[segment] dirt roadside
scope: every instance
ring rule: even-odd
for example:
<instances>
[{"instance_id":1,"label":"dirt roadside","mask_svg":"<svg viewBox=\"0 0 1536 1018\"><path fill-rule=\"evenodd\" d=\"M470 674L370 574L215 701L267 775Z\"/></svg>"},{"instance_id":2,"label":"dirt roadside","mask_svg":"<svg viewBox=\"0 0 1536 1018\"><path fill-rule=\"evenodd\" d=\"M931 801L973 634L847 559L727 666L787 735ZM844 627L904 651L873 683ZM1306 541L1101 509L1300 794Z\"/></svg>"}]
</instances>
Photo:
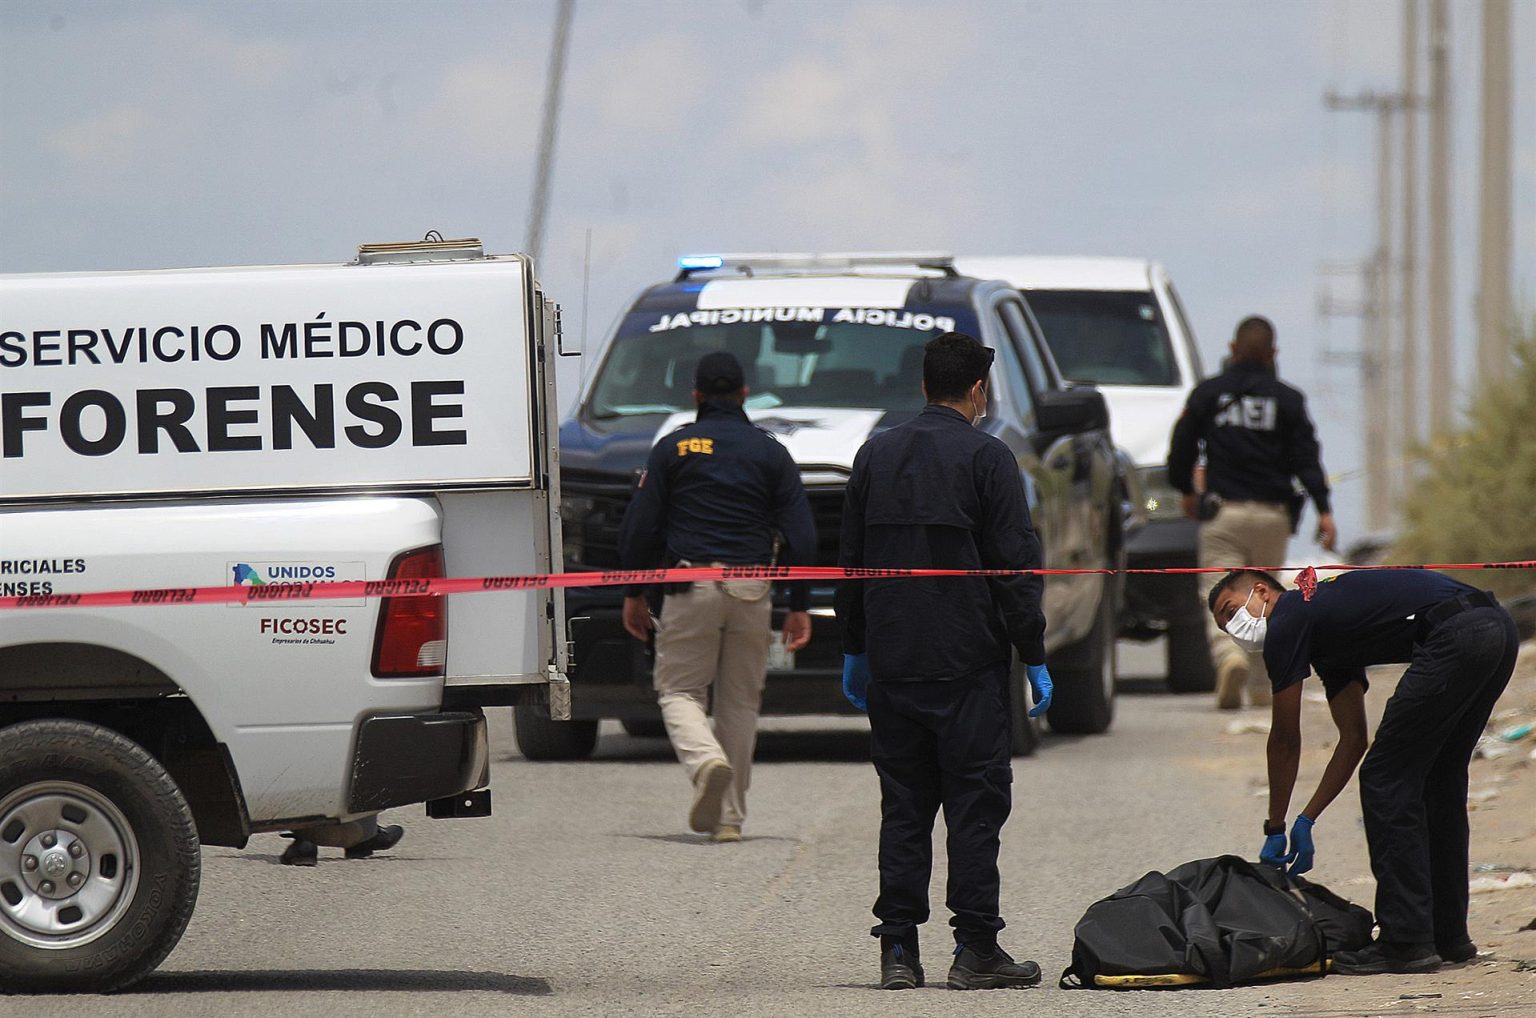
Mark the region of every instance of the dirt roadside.
<instances>
[{"instance_id":1,"label":"dirt roadside","mask_svg":"<svg viewBox=\"0 0 1536 1018\"><path fill-rule=\"evenodd\" d=\"M1476 961L1423 976L1334 977L1311 982L1276 985L1259 1013L1328 1016L1436 1013L1478 1015L1536 1015L1536 731L1520 734L1523 727L1536 724L1536 640L1525 644L1513 679L1497 707L1470 771L1471 881L1470 931L1481 952ZM1369 868L1356 782L1318 820L1315 834L1319 853L1315 879L1368 908L1373 905L1376 885ZM1202 766L1230 767L1252 800L1255 818L1263 817L1267 784L1263 754L1268 711L1250 708L1212 718L1220 733ZM1332 750L1334 729L1318 682L1309 679L1302 716L1305 746L1295 803L1309 796ZM1402 669L1373 669L1368 702L1373 729Z\"/></svg>"}]
</instances>

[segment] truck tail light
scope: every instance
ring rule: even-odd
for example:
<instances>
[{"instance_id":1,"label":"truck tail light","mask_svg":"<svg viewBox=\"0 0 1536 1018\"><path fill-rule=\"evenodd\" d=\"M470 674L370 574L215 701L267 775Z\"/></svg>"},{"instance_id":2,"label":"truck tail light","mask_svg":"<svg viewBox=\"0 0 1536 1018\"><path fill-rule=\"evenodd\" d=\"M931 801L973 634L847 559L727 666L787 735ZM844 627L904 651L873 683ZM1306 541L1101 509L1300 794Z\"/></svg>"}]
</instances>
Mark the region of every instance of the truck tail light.
<instances>
[{"instance_id":1,"label":"truck tail light","mask_svg":"<svg viewBox=\"0 0 1536 1018\"><path fill-rule=\"evenodd\" d=\"M443 675L445 670L447 626L447 600L442 595L402 595L381 598L371 673L378 678L417 678ZM431 579L446 576L442 546L430 546L397 555L387 575L389 580Z\"/></svg>"}]
</instances>

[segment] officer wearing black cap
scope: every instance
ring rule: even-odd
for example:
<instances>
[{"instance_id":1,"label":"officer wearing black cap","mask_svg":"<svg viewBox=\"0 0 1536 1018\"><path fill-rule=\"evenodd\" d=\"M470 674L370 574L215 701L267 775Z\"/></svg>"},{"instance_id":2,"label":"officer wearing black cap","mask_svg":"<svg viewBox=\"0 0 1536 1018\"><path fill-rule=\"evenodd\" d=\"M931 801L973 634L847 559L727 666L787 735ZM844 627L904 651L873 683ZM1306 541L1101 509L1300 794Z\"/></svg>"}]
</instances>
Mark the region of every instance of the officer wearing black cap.
<instances>
[{"instance_id":1,"label":"officer wearing black cap","mask_svg":"<svg viewBox=\"0 0 1536 1018\"><path fill-rule=\"evenodd\" d=\"M881 988L908 989L923 986L917 930L928 919L933 822L942 805L948 830L948 903L957 949L946 983L953 989L1021 988L1039 983L1041 969L1032 961L1015 962L996 942L1001 928L998 858L1001 828L1011 812L1010 665L1015 648L1027 666L1036 701L1032 717L1049 709L1051 682L1045 663L1041 576L1017 575L1000 577L898 578L844 582L835 601L845 643L845 692L855 706L869 710L872 760L880 780L882 817L875 935L881 939ZM986 414L988 378L994 352L966 334L946 333L925 345L922 386L927 405L916 418L870 439L856 454L846 493L839 565L858 568L1039 569L1042 562L1017 460L1004 443L974 427Z\"/></svg>"},{"instance_id":2,"label":"officer wearing black cap","mask_svg":"<svg viewBox=\"0 0 1536 1018\"><path fill-rule=\"evenodd\" d=\"M775 437L751 424L742 407L748 393L740 363L728 351L705 353L694 370L697 419L663 436L652 451L624 519L620 539L621 564L627 569L674 565L765 565L773 562L776 537L780 543L778 564L812 564L816 545L814 521L796 463ZM739 842L771 637L771 584L766 580L702 581L667 591L659 618L652 618L644 587L629 589L622 614L626 631L641 641L656 633L654 682L669 737L694 786L689 826L719 842ZM804 584L791 584L791 609L783 624L786 650L800 650L810 639L811 627Z\"/></svg>"},{"instance_id":3,"label":"officer wearing black cap","mask_svg":"<svg viewBox=\"0 0 1536 1018\"><path fill-rule=\"evenodd\" d=\"M1270 802L1261 860L1299 874L1311 869L1314 857L1313 825L1346 784L1361 758L1359 787L1372 869L1377 881L1376 912L1379 940L1363 950L1334 955L1333 972L1345 974L1432 972L1445 961L1466 962L1477 955L1467 930L1469 839L1467 812L1468 766L1478 740L1513 671L1518 649L1516 624L1492 595L1425 569L1385 569L1349 573L1318 583L1308 571L1289 592L1269 574L1252 571L1229 572L1212 590L1209 603L1214 621L1248 652L1262 652L1272 685L1272 722L1268 748ZM1302 681L1314 671L1322 682L1339 738L1317 789L1293 823L1288 848L1285 824L1300 758ZM1368 665L1407 662L1368 750L1364 698Z\"/></svg>"}]
</instances>

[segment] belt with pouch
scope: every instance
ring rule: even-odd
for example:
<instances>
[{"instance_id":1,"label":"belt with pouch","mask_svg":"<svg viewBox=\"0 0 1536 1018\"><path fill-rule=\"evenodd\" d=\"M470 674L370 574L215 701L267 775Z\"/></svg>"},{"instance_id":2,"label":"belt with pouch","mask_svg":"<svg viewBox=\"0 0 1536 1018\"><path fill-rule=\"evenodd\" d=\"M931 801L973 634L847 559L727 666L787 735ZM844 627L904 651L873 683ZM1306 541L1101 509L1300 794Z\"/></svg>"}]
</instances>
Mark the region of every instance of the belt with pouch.
<instances>
[{"instance_id":1,"label":"belt with pouch","mask_svg":"<svg viewBox=\"0 0 1536 1018\"><path fill-rule=\"evenodd\" d=\"M1292 532L1296 531L1294 520L1299 516L1299 508L1292 502L1279 502L1251 499L1229 499L1209 490L1200 494L1197 504L1197 517L1199 521L1206 522L1213 520L1224 506L1255 506L1290 513L1293 519Z\"/></svg>"},{"instance_id":2,"label":"belt with pouch","mask_svg":"<svg viewBox=\"0 0 1536 1018\"><path fill-rule=\"evenodd\" d=\"M714 581L728 596L747 601L757 601L771 590L771 583L766 580L741 579L737 580ZM662 585L664 595L682 594L691 591L694 587L694 582L678 582L680 583ZM703 564L678 559L676 566L682 568L696 567ZM707 563L710 568L725 568L731 564L719 561ZM760 590L748 585L761 584ZM743 596L750 590L756 590L749 596Z\"/></svg>"},{"instance_id":3,"label":"belt with pouch","mask_svg":"<svg viewBox=\"0 0 1536 1018\"><path fill-rule=\"evenodd\" d=\"M661 588L663 596L685 593L691 591L694 585L692 581L683 581L663 584ZM679 559L671 565L677 568L692 568L696 563Z\"/></svg>"},{"instance_id":4,"label":"belt with pouch","mask_svg":"<svg viewBox=\"0 0 1536 1018\"><path fill-rule=\"evenodd\" d=\"M1471 591L1440 603L1431 608L1419 613L1417 638L1421 643L1442 623L1466 611L1481 608L1499 608L1499 602L1493 594L1485 591Z\"/></svg>"},{"instance_id":5,"label":"belt with pouch","mask_svg":"<svg viewBox=\"0 0 1536 1018\"><path fill-rule=\"evenodd\" d=\"M668 595L686 593L692 590L694 586L694 581L680 581L661 585L663 593ZM704 565L714 568L726 567L727 563L716 561L708 563L698 563L687 560L679 559L672 564L677 568L691 568Z\"/></svg>"}]
</instances>

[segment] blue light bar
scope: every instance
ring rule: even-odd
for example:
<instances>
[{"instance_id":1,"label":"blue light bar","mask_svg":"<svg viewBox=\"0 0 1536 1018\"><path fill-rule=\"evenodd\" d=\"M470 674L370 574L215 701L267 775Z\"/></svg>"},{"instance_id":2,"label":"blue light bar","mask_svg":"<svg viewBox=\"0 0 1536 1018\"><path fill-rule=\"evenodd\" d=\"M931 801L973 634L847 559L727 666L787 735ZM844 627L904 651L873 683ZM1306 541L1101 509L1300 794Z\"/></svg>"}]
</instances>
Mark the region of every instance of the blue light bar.
<instances>
[{"instance_id":1,"label":"blue light bar","mask_svg":"<svg viewBox=\"0 0 1536 1018\"><path fill-rule=\"evenodd\" d=\"M698 271L720 269L725 265L725 259L718 255L686 255L678 258L679 269L686 271Z\"/></svg>"}]
</instances>

